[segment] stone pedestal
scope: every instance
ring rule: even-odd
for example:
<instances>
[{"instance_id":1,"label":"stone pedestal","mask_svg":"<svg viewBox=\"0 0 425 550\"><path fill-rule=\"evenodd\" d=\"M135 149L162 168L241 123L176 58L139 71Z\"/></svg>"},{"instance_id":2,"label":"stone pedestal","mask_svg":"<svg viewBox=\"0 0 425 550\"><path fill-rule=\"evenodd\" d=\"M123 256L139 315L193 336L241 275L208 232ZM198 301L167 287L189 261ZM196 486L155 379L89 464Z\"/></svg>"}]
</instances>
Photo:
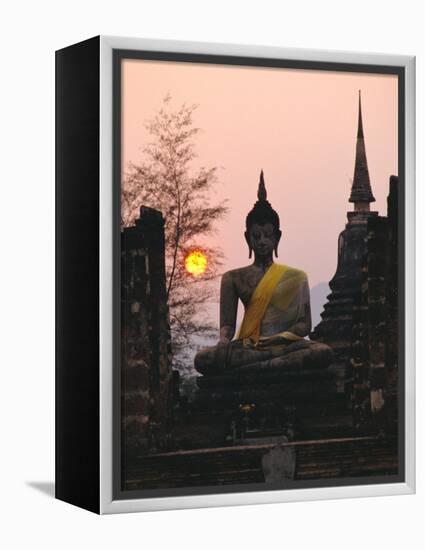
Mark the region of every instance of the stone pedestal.
<instances>
[{"instance_id":1,"label":"stone pedestal","mask_svg":"<svg viewBox=\"0 0 425 550\"><path fill-rule=\"evenodd\" d=\"M222 432L221 436L228 443L246 442L251 438L267 438L283 434L290 439L302 437L318 437L328 427L330 416L341 415L341 400L337 393L334 373L328 368L333 356L331 349L323 344L311 343L309 351L303 342L296 351L297 344L292 344L294 351L283 357L279 366L263 365L248 365L198 377L199 392L192 406L194 417L198 414L221 419Z\"/></svg>"}]
</instances>

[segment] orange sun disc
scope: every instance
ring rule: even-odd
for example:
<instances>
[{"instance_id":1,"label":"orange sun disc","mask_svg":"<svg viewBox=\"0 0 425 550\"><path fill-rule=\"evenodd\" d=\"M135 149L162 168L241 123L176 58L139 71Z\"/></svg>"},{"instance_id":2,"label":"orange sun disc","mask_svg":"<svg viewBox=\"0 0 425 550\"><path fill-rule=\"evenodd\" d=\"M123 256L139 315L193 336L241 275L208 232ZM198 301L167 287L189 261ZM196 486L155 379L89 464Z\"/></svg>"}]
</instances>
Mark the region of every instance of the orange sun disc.
<instances>
[{"instance_id":1,"label":"orange sun disc","mask_svg":"<svg viewBox=\"0 0 425 550\"><path fill-rule=\"evenodd\" d=\"M185 261L185 267L188 273L189 273L196 277L202 274L206 271L207 265L207 257L203 252L199 251L192 251L186 256Z\"/></svg>"}]
</instances>

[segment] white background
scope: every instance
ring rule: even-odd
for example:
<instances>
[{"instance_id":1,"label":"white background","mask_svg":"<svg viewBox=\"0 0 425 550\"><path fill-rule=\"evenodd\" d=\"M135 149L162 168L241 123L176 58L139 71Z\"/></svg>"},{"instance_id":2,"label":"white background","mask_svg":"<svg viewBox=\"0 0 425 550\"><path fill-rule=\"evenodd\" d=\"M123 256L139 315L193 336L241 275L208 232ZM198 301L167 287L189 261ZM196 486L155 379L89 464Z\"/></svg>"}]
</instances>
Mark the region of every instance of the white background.
<instances>
[{"instance_id":1,"label":"white background","mask_svg":"<svg viewBox=\"0 0 425 550\"><path fill-rule=\"evenodd\" d=\"M170 512L98 517L51 498L54 465L54 50L99 33L155 38L259 44L281 46L413 54L417 56L417 213L418 251L423 248L424 214L424 78L425 74L424 21L420 1L276 1L141 1L37 1L3 3L0 16L1 64L0 104L1 162L1 310L2 318L0 423L1 427L0 478L0 547L5 548L115 548L148 547L213 549L278 547L343 549L372 548L424 548L424 386L423 319L424 294L421 286L417 290L417 337L419 342L417 360L417 496L407 496ZM424 279L424 252L418 255L418 282Z\"/></svg>"}]
</instances>

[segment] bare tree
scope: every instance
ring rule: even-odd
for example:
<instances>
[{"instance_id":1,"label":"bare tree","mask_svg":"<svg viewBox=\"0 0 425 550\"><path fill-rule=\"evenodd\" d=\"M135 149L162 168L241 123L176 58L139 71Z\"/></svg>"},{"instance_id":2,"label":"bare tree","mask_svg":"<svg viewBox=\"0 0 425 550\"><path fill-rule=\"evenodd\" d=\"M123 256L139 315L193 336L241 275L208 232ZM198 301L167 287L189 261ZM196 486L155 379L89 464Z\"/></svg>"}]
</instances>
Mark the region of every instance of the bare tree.
<instances>
[{"instance_id":1,"label":"bare tree","mask_svg":"<svg viewBox=\"0 0 425 550\"><path fill-rule=\"evenodd\" d=\"M193 126L193 114L197 106L184 104L174 111L171 105L171 97L167 94L158 113L144 124L153 140L144 147L142 161L137 164L131 163L123 180L121 212L123 226L132 225L138 215L141 204L161 210L165 219L166 283L173 350L173 365L183 371L187 366L196 337L209 337L218 329L208 321L203 313L204 306L215 297L211 282L218 276L223 257L221 249L208 244L208 237L215 233L217 221L223 217L227 209L224 202L211 205L211 191L217 182L217 167L193 169L192 163L196 156L194 140L200 129ZM189 274L185 267L185 260L192 251L200 251L208 261L205 272L197 276Z\"/></svg>"}]
</instances>

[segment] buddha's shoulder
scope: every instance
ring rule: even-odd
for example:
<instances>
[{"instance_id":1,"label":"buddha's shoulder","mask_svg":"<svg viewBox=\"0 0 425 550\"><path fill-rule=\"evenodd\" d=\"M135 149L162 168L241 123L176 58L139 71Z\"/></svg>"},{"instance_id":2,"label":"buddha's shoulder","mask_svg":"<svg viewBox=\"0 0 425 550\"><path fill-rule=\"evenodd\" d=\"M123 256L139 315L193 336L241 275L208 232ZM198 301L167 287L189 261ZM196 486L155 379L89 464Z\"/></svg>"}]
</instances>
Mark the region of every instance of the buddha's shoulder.
<instances>
[{"instance_id":1,"label":"buddha's shoulder","mask_svg":"<svg viewBox=\"0 0 425 550\"><path fill-rule=\"evenodd\" d=\"M295 277L304 279L308 279L307 273L303 270L292 266L284 265L280 264L282 268L284 268L286 276Z\"/></svg>"},{"instance_id":2,"label":"buddha's shoulder","mask_svg":"<svg viewBox=\"0 0 425 550\"><path fill-rule=\"evenodd\" d=\"M243 279L250 275L254 271L252 265L233 269L226 272L222 275L222 279L225 281L235 281Z\"/></svg>"},{"instance_id":3,"label":"buddha's shoulder","mask_svg":"<svg viewBox=\"0 0 425 550\"><path fill-rule=\"evenodd\" d=\"M247 266L230 270L226 272L222 275L223 280L234 281L246 279L259 274L259 268L252 264ZM286 265L280 264L275 264L282 268L286 276L303 278L307 279L307 273L301 269Z\"/></svg>"}]
</instances>

